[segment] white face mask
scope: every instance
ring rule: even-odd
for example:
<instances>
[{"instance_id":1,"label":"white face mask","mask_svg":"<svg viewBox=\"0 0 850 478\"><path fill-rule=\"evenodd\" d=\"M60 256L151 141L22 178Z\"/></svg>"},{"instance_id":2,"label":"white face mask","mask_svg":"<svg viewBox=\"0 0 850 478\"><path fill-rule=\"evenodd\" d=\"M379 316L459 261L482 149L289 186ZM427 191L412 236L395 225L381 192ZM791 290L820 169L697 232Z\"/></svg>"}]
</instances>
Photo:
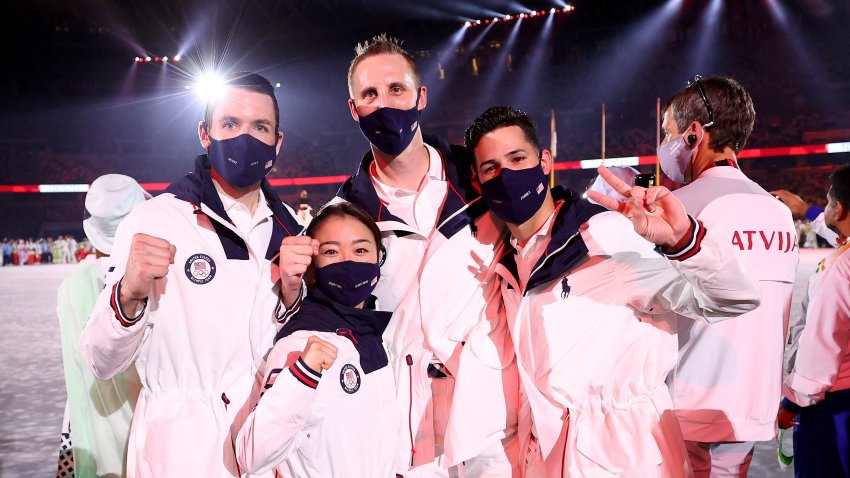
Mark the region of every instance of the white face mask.
<instances>
[{"instance_id":1,"label":"white face mask","mask_svg":"<svg viewBox=\"0 0 850 478\"><path fill-rule=\"evenodd\" d=\"M685 170L695 150L688 147L684 140L684 136L680 136L658 147L657 152L661 169L665 175L675 182L681 184L685 184Z\"/></svg>"}]
</instances>

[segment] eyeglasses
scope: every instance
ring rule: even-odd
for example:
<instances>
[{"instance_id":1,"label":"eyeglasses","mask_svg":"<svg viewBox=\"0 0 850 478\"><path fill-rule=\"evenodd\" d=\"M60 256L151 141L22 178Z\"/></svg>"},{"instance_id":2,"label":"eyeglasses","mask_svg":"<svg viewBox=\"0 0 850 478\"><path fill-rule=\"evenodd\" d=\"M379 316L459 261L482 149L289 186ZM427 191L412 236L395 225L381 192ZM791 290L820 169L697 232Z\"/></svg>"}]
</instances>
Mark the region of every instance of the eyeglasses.
<instances>
[{"instance_id":1,"label":"eyeglasses","mask_svg":"<svg viewBox=\"0 0 850 478\"><path fill-rule=\"evenodd\" d=\"M703 87L701 83L702 77L697 74L687 83L686 88L688 88L695 85L697 88L705 105L708 115L708 122L703 125L704 128L707 128L713 125L714 121L713 112L711 105L707 97Z\"/></svg>"}]
</instances>

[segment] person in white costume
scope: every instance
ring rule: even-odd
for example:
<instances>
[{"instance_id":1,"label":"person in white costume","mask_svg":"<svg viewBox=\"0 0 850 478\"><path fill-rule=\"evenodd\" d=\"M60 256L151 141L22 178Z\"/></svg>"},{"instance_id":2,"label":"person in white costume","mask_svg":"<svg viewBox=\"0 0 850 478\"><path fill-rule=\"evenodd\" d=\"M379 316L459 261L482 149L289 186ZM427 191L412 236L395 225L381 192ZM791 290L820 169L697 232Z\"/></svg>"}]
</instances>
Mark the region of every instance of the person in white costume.
<instances>
[{"instance_id":1,"label":"person in white costume","mask_svg":"<svg viewBox=\"0 0 850 478\"><path fill-rule=\"evenodd\" d=\"M796 229L787 207L745 175L739 168L737 156L744 147L754 126L755 110L749 93L735 80L722 77L703 79L697 75L686 87L675 94L665 106L662 126L664 137L658 149L661 170L672 180L685 185L672 193L684 204L687 212L721 235L754 274L761 288L762 305L738 319L711 324L691 321L687 316L678 318L679 362L668 380L695 477L723 476L736 477L746 476L756 441L772 440L775 435L776 398L781 394L784 343L788 327L794 279L799 258Z\"/></svg>"},{"instance_id":2,"label":"person in white costume","mask_svg":"<svg viewBox=\"0 0 850 478\"><path fill-rule=\"evenodd\" d=\"M366 210L382 230L382 242L389 253L374 293L381 309L395 313L384 334L395 379L399 416L397 473L406 477L517 477L516 411L519 390L513 353L509 340L485 309L499 306L492 298L499 292L492 284L494 251L505 226L488 211L471 181L471 154L466 148L423 133L418 119L427 105L427 92L413 58L395 40L382 35L358 46L348 74L350 113L371 145L354 175L343 184L332 202L348 201ZM293 296L301 290L300 277L309 262L310 245L304 242L299 253L301 266L281 275L290 277ZM306 238L294 238L286 242L310 241Z\"/></svg>"},{"instance_id":3,"label":"person in white costume","mask_svg":"<svg viewBox=\"0 0 850 478\"><path fill-rule=\"evenodd\" d=\"M380 276L381 238L380 230L368 214L348 202L325 206L307 229L306 236L319 242L319 249L310 270L316 285L306 297L298 312L284 325L261 373L264 384L259 402L239 433L237 444L240 461L249 472L269 470L277 466L282 475L300 478L315 477L390 477L395 475L397 441L389 439L396 432L398 415L395 411L395 382L381 336L393 314L376 310L372 292Z\"/></svg>"},{"instance_id":4,"label":"person in white costume","mask_svg":"<svg viewBox=\"0 0 850 478\"><path fill-rule=\"evenodd\" d=\"M104 278L110 267L110 255L117 226L133 208L150 197L132 177L116 174L108 174L93 180L85 199L86 218L83 222L84 232L95 249L95 254L87 256L70 276L63 280L59 287L57 305L67 394L65 430L70 436L74 472L76 476L125 476L126 450L133 411L140 387L139 377L133 368L106 381L98 380L91 372L80 355L79 344L80 335L99 295L104 288Z\"/></svg>"},{"instance_id":5,"label":"person in white costume","mask_svg":"<svg viewBox=\"0 0 850 478\"><path fill-rule=\"evenodd\" d=\"M784 396L778 414L779 427L784 429L796 424L795 415L799 415L799 422L794 434L794 454L795 476L803 478L816 477L850 477L850 287L850 255L846 254L850 246L846 241L820 263L809 288L810 301L793 368L785 381L783 391ZM831 185L827 195L828 202L823 214L826 225L844 239L850 234L850 166L843 166L830 176Z\"/></svg>"},{"instance_id":6,"label":"person in white costume","mask_svg":"<svg viewBox=\"0 0 850 478\"><path fill-rule=\"evenodd\" d=\"M631 187L602 167L599 173L626 201L619 201L590 190L587 197L613 211L593 204L569 190L547 187L552 155L539 147L534 124L526 114L505 106L487 109L466 131L466 143L475 153L475 169L482 193L492 211L505 220L511 234L510 243L497 268L508 327L515 349L524 400L520 417L521 461L527 476L566 477L681 477L690 474L684 444L664 379L676 362L676 339L669 319L671 310L711 323L750 311L759 304L759 289L728 244L720 243L716 234L688 215L679 201L665 187Z\"/></svg>"},{"instance_id":7,"label":"person in white costume","mask_svg":"<svg viewBox=\"0 0 850 478\"><path fill-rule=\"evenodd\" d=\"M165 193L137 207L118 228L113 249L114 271L106 275L106 286L81 337L81 352L96 376L105 380L135 364L143 386L134 415L128 451L127 473L129 477L243 476L236 461L234 439L251 405L249 398L261 363L272 346L277 327L275 311L280 305L279 269L275 261L284 238L302 231L291 209L281 203L265 176L271 169L284 138L279 129L279 113L273 86L263 77L250 73L229 74L221 94L210 100L199 128L200 142L209 152L196 158L194 171L169 186Z\"/></svg>"}]
</instances>

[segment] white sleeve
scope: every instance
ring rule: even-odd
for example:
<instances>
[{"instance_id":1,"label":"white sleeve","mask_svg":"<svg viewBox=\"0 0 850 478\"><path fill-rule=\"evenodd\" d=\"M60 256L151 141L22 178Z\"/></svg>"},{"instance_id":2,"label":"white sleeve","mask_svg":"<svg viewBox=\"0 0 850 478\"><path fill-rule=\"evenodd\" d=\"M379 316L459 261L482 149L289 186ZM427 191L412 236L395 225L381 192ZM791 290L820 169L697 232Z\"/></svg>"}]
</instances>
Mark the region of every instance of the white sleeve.
<instances>
[{"instance_id":1,"label":"white sleeve","mask_svg":"<svg viewBox=\"0 0 850 478\"><path fill-rule=\"evenodd\" d=\"M783 392L786 397L801 406L809 406L823 399L825 393L831 389L837 378L842 359L846 356L850 347L850 290L847 286L850 281L850 260L837 260L826 272L819 285L816 297L811 297L805 326L801 335L794 369L785 382Z\"/></svg>"},{"instance_id":2,"label":"white sleeve","mask_svg":"<svg viewBox=\"0 0 850 478\"><path fill-rule=\"evenodd\" d=\"M312 404L317 395L317 387L322 374L314 371L301 360L300 353L306 343L306 337L290 336L278 341L270 354L265 369L264 390L258 403L242 427L236 439L237 456L240 463L248 473L259 474L271 470L283 462L298 448L302 432L317 425L316 417L312 416Z\"/></svg>"},{"instance_id":3,"label":"white sleeve","mask_svg":"<svg viewBox=\"0 0 850 478\"><path fill-rule=\"evenodd\" d=\"M721 243L719 234L714 234L698 221L692 218L695 231L690 242L679 250L665 253L666 258L660 256L656 258L637 258L634 254L630 256L635 263L631 264L636 287L630 295L630 305L643 312L655 314L671 311L684 316L710 323L737 316L755 309L760 303L761 291L748 266L741 260L729 244Z\"/></svg>"},{"instance_id":4,"label":"white sleeve","mask_svg":"<svg viewBox=\"0 0 850 478\"><path fill-rule=\"evenodd\" d=\"M829 242L832 247L838 247L838 235L833 231L827 227L825 223L824 212L821 212L811 223L813 229L817 235Z\"/></svg>"},{"instance_id":5,"label":"white sleeve","mask_svg":"<svg viewBox=\"0 0 850 478\"><path fill-rule=\"evenodd\" d=\"M99 296L80 338L80 350L84 360L97 378L103 380L108 379L130 367L134 362L145 335L148 321L147 300L140 311L123 311L118 299L120 283L125 271L133 235L138 231L139 215L135 210L119 226L114 240L111 263L115 266L114 270L107 272L104 287Z\"/></svg>"}]
</instances>

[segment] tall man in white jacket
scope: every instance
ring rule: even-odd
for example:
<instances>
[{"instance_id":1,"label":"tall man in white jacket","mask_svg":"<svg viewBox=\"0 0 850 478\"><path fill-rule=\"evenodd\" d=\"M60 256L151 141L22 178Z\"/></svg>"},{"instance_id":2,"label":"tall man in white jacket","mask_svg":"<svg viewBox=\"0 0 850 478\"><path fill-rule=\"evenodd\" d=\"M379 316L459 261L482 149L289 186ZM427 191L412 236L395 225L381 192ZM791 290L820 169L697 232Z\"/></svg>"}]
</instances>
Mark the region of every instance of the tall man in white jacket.
<instances>
[{"instance_id":1,"label":"tall man in white jacket","mask_svg":"<svg viewBox=\"0 0 850 478\"><path fill-rule=\"evenodd\" d=\"M106 276L106 286L81 337L81 351L97 377L105 379L135 364L143 385L134 416L129 445L127 471L128 477L229 477L242 475L235 460L233 440L249 410L248 401L259 365L271 347L276 330L275 311L280 301L279 272L275 262L283 238L302 231L291 210L282 204L265 177L275 161L284 137L279 130L279 111L273 88L264 77L249 73L231 74L220 97L210 100L198 130L201 143L209 152L196 158L194 171L171 185L165 193L139 206L120 224L112 252L115 269Z\"/></svg>"},{"instance_id":2,"label":"tall man in white jacket","mask_svg":"<svg viewBox=\"0 0 850 478\"><path fill-rule=\"evenodd\" d=\"M508 477L517 475L516 444L516 415L518 386L512 348L484 309L499 302L490 300L497 291L492 285L494 248L503 232L503 224L491 216L471 181L471 156L465 148L422 133L419 118L427 103L427 92L413 58L394 40L382 35L357 47L348 75L350 113L371 145L355 174L341 186L335 201L350 201L367 211L380 227L387 256L381 270L381 278L374 291L381 309L395 312L384 335L397 385L396 400L400 414L398 473L406 478L424 476Z\"/></svg>"},{"instance_id":3,"label":"tall man in white jacket","mask_svg":"<svg viewBox=\"0 0 850 478\"><path fill-rule=\"evenodd\" d=\"M535 127L527 115L508 107L494 107L481 114L466 132L466 145L474 149L476 171L483 197L495 214L505 220L511 234L510 245L496 269L525 399L520 417L521 464L527 468L525 476L568 477L681 477L689 474L684 445L664 379L676 362L676 343L667 312L672 310L710 323L754 309L758 304L758 288L728 245L718 241L718 235L687 214L679 201L665 187L631 187L602 167L599 174L626 200L622 202L589 190L592 200L615 211L607 211L568 190L546 188L552 155L539 147Z\"/></svg>"},{"instance_id":4,"label":"tall man in white jacket","mask_svg":"<svg viewBox=\"0 0 850 478\"><path fill-rule=\"evenodd\" d=\"M762 305L738 319L714 324L695 322L686 318L678 320L679 362L669 381L676 411L688 448L688 455L696 477L721 476L746 476L756 442L774 438L776 400L781 392L784 347L790 313L792 293L799 253L793 220L787 207L749 178L739 169L736 156L743 148L752 130L755 114L751 97L740 84L729 78L702 79L698 76L668 101L662 124L665 135L658 151L661 170L673 180L687 185L674 192L689 213L705 224L708 229L717 231L754 273L762 292Z\"/></svg>"}]
</instances>

